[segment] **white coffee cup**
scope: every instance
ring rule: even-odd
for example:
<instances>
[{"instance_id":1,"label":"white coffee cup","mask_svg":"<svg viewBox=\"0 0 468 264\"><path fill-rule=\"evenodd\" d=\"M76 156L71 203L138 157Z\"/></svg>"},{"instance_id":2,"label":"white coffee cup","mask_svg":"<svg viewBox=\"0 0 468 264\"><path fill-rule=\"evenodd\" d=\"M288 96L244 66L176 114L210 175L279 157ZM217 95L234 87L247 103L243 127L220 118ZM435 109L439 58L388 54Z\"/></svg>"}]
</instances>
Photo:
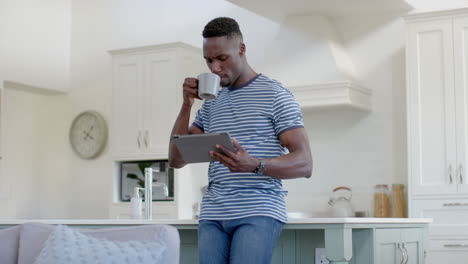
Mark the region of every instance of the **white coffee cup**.
<instances>
[{"instance_id":1,"label":"white coffee cup","mask_svg":"<svg viewBox=\"0 0 468 264\"><path fill-rule=\"evenodd\" d=\"M219 91L220 87L220 77L217 75L213 73L207 72L208 73L203 73L198 76L198 95L203 99L207 100L211 100L216 99L218 91Z\"/></svg>"}]
</instances>

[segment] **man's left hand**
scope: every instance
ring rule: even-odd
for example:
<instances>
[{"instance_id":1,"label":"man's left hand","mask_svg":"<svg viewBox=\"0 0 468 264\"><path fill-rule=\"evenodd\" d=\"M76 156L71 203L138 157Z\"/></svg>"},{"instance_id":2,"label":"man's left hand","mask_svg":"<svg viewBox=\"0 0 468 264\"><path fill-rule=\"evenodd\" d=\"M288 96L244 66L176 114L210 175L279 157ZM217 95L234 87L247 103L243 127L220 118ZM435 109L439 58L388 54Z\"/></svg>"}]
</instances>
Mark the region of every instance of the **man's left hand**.
<instances>
[{"instance_id":1,"label":"man's left hand","mask_svg":"<svg viewBox=\"0 0 468 264\"><path fill-rule=\"evenodd\" d=\"M221 152L214 151L210 151L210 155L216 160L228 167L231 172L251 172L255 170L259 164L259 160L250 155L234 138L232 141L233 145L237 150L237 152L233 152L226 148L221 145L216 145L216 148Z\"/></svg>"}]
</instances>

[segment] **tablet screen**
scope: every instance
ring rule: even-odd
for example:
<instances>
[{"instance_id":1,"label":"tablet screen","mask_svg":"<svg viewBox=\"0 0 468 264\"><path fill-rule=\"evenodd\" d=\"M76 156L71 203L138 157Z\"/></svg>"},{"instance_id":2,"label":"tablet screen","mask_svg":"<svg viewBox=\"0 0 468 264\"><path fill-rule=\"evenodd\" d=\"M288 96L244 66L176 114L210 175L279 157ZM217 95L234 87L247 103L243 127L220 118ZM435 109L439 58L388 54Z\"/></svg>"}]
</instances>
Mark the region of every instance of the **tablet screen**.
<instances>
[{"instance_id":1,"label":"tablet screen","mask_svg":"<svg viewBox=\"0 0 468 264\"><path fill-rule=\"evenodd\" d=\"M237 151L233 145L232 146L232 141L228 132L223 132L219 133L192 134L186 135L174 135L173 140L180 152L183 158L186 163L192 163L209 162L214 160L208 153L212 150L218 151L215 146L217 144L221 145L230 150L234 152Z\"/></svg>"}]
</instances>

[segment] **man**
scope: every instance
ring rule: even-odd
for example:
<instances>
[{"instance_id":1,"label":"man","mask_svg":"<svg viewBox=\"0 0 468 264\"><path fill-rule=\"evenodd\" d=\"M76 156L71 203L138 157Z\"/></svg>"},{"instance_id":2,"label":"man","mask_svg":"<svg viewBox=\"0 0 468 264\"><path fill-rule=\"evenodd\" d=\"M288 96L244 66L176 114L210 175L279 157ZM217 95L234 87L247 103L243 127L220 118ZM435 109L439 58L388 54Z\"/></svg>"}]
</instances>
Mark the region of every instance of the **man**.
<instances>
[{"instance_id":1,"label":"man","mask_svg":"<svg viewBox=\"0 0 468 264\"><path fill-rule=\"evenodd\" d=\"M249 65L246 58L246 49L240 29L236 21L230 18L221 17L208 22L203 31L203 51L205 60L211 72L220 76L222 88L219 92L216 100L206 101L198 111L194 122L189 126L190 111L195 99L200 99L197 93L198 80L194 78L186 78L183 85L183 103L171 134L194 134L220 132L229 132L233 139L233 144L238 152L232 152L220 145L215 146L222 152L213 151L209 154L217 161L210 163L208 172L209 186L203 198L198 231L198 242L200 263L256 263L270 263L273 251L287 217L284 198L288 192L282 187L281 179L311 177L312 161L308 138L303 124L301 111L292 94L279 83L261 74L257 74ZM169 153L170 166L180 168L186 165L175 145L171 141Z\"/></svg>"}]
</instances>

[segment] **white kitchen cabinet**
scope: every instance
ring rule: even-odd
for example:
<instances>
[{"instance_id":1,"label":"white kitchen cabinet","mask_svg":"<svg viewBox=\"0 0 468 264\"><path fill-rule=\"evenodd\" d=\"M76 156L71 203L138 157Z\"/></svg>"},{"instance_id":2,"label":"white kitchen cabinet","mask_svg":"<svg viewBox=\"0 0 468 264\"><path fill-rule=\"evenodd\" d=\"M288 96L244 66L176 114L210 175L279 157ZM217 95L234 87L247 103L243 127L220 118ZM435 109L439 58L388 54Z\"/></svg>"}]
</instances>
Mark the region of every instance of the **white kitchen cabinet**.
<instances>
[{"instance_id":1,"label":"white kitchen cabinet","mask_svg":"<svg viewBox=\"0 0 468 264\"><path fill-rule=\"evenodd\" d=\"M468 75L468 9L454 10L417 14L407 17L407 80L408 158L409 205L411 217L426 217L435 219L429 230L431 247L428 256L428 263L448 263L453 250L452 243L447 242L448 247L440 246L441 241L468 240L468 186L466 181L468 158L468 85L467 81ZM468 254L468 248L462 243L455 248L459 256Z\"/></svg>"},{"instance_id":2,"label":"white kitchen cabinet","mask_svg":"<svg viewBox=\"0 0 468 264\"><path fill-rule=\"evenodd\" d=\"M130 56L113 57L113 120L111 134L113 134L112 148L114 156L130 156L137 157L141 152L141 133L142 119L141 114L143 110L141 108L142 89L141 70L142 66L140 56L134 55Z\"/></svg>"},{"instance_id":3,"label":"white kitchen cabinet","mask_svg":"<svg viewBox=\"0 0 468 264\"><path fill-rule=\"evenodd\" d=\"M411 190L413 195L430 194L446 194L455 193L457 188L454 170L456 166L455 95L453 72L454 65L453 56L452 20L443 19L418 23L409 23L408 28L407 61L408 100L409 156L409 164L411 179Z\"/></svg>"},{"instance_id":4,"label":"white kitchen cabinet","mask_svg":"<svg viewBox=\"0 0 468 264\"><path fill-rule=\"evenodd\" d=\"M456 112L457 152L457 161L455 170L455 174L457 179L457 190L459 193L468 194L468 185L466 176L468 171L467 169L468 161L468 82L467 84L468 70L467 66L468 62L468 10L466 15L462 17L453 18L454 45L455 79Z\"/></svg>"},{"instance_id":5,"label":"white kitchen cabinet","mask_svg":"<svg viewBox=\"0 0 468 264\"><path fill-rule=\"evenodd\" d=\"M450 240L445 240L431 240L430 247L430 252L429 252L427 264L453 263L465 263L468 258L468 240L458 240L454 239Z\"/></svg>"},{"instance_id":6,"label":"white kitchen cabinet","mask_svg":"<svg viewBox=\"0 0 468 264\"><path fill-rule=\"evenodd\" d=\"M468 187L465 176L466 172L468 144L466 138L468 134L467 126L468 122L468 100L466 79L468 75L466 67L468 61L466 35L468 27L468 9L465 14L437 13L436 17L418 16L408 18L407 64L408 100L408 128L409 168L411 192L413 196L428 195L468 195Z\"/></svg>"},{"instance_id":7,"label":"white kitchen cabinet","mask_svg":"<svg viewBox=\"0 0 468 264\"><path fill-rule=\"evenodd\" d=\"M207 69L200 49L181 43L171 43L146 47L111 51L113 59L113 97L112 152L115 160L134 160L167 159L170 133L182 102L182 88L183 80L187 77L194 77Z\"/></svg>"},{"instance_id":8,"label":"white kitchen cabinet","mask_svg":"<svg viewBox=\"0 0 468 264\"><path fill-rule=\"evenodd\" d=\"M386 264L420 264L424 263L423 233L421 229L407 228L400 229L376 229L375 240L376 247L375 262L373 263Z\"/></svg>"},{"instance_id":9,"label":"white kitchen cabinet","mask_svg":"<svg viewBox=\"0 0 468 264\"><path fill-rule=\"evenodd\" d=\"M119 201L118 196L120 183L118 169L118 161L149 160L168 160L168 147L171 130L182 103L182 87L185 77L197 77L200 73L208 70L203 58L202 50L182 43L170 43L145 47L111 51L113 68L113 114L111 134L112 139L111 148L115 165L113 183L113 191L109 215L113 219L118 218L123 219L130 218L130 203ZM193 166L188 166L174 171L174 201L153 202L153 215L154 219L169 218L193 218L193 205L198 201L194 193L199 191L201 183L193 182L194 174ZM202 101L198 101L192 109L192 120Z\"/></svg>"},{"instance_id":10,"label":"white kitchen cabinet","mask_svg":"<svg viewBox=\"0 0 468 264\"><path fill-rule=\"evenodd\" d=\"M433 222L429 227L430 234L432 238L437 238L437 239L450 237L451 238L463 239L464 238L468 239L468 199L450 198L452 199L431 198L426 198L422 199L413 199L412 202L413 207L412 216L415 217L432 218Z\"/></svg>"}]
</instances>

